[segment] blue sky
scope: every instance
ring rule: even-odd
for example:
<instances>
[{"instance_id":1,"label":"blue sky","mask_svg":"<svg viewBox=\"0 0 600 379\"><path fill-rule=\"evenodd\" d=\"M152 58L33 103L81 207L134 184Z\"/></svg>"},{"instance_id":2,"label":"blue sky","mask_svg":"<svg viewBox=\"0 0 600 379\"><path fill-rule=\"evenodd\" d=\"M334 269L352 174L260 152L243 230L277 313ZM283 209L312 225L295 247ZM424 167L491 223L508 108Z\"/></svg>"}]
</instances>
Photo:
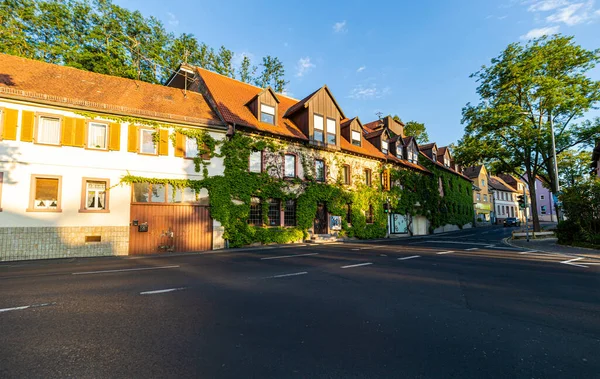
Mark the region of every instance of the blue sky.
<instances>
[{"instance_id":1,"label":"blue sky","mask_svg":"<svg viewBox=\"0 0 600 379\"><path fill-rule=\"evenodd\" d=\"M376 119L376 112L399 115L404 121L415 120L425 123L431 140L443 146L462 137L461 110L467 102L477 102L476 82L468 76L496 56L511 42L519 42L548 33L574 35L577 43L588 49L600 48L600 5L591 0L481 0L368 2L364 1L306 1L300 2L274 1L201 1L115 0L116 4L162 19L168 30L176 33L193 33L198 39L215 48L223 45L235 52L238 60L248 54L257 64L263 55L278 56L285 64L289 95L300 99L324 84L328 85L348 117L359 116L363 124ZM600 81L600 69L596 68L590 75Z\"/></svg>"}]
</instances>

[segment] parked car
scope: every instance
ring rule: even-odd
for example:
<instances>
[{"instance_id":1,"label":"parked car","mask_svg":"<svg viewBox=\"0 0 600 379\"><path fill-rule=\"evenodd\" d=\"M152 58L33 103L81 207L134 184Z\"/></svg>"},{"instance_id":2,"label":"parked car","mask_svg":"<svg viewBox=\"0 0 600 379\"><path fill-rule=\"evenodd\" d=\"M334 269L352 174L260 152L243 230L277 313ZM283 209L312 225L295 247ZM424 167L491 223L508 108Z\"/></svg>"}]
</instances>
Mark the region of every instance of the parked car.
<instances>
[{"instance_id":1,"label":"parked car","mask_svg":"<svg viewBox=\"0 0 600 379\"><path fill-rule=\"evenodd\" d=\"M509 217L511 218L506 218L503 223L504 227L511 226L517 226L517 227L521 225L521 221L516 218Z\"/></svg>"}]
</instances>

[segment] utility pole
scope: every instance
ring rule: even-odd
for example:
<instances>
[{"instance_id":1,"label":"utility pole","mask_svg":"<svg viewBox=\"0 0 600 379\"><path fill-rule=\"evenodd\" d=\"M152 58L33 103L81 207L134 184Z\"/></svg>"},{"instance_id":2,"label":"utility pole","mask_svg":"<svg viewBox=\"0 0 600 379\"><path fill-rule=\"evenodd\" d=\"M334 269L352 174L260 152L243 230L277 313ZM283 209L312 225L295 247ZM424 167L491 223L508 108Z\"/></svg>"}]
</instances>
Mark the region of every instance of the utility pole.
<instances>
[{"instance_id":1,"label":"utility pole","mask_svg":"<svg viewBox=\"0 0 600 379\"><path fill-rule=\"evenodd\" d=\"M529 242L529 238L528 221L527 207L528 205L526 192L525 185L523 185L523 192L524 204L524 208L526 227L526 236L527 242Z\"/></svg>"},{"instance_id":2,"label":"utility pole","mask_svg":"<svg viewBox=\"0 0 600 379\"><path fill-rule=\"evenodd\" d=\"M560 189L559 177L558 172L558 168L556 150L555 144L554 125L552 116L549 110L549 116L551 136L552 148L553 161L554 169L554 176L555 182L554 195L558 196ZM559 221L559 212L557 204L554 204L555 208L557 212L557 221Z\"/></svg>"}]
</instances>

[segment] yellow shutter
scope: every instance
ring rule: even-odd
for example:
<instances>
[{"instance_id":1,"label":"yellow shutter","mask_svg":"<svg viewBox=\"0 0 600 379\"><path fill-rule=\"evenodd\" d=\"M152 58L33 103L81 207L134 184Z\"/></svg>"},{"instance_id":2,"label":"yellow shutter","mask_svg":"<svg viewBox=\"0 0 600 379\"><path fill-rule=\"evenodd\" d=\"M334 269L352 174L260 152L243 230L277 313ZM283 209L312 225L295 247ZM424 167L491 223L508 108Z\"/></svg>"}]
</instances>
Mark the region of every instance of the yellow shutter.
<instances>
[{"instance_id":1,"label":"yellow shutter","mask_svg":"<svg viewBox=\"0 0 600 379\"><path fill-rule=\"evenodd\" d=\"M10 109L2 109L2 122L3 124L1 128L2 136L1 134L0 139L9 140L16 140L17 132L18 114L18 110Z\"/></svg>"},{"instance_id":2,"label":"yellow shutter","mask_svg":"<svg viewBox=\"0 0 600 379\"><path fill-rule=\"evenodd\" d=\"M33 136L35 116L34 112L30 111L22 111L21 129L21 141L26 142L33 142Z\"/></svg>"},{"instance_id":3,"label":"yellow shutter","mask_svg":"<svg viewBox=\"0 0 600 379\"><path fill-rule=\"evenodd\" d=\"M84 147L85 145L85 138L86 134L85 127L86 129L86 124L85 120L81 118L78 118L74 120L74 126L73 130L74 134L73 141L73 146L80 147Z\"/></svg>"},{"instance_id":4,"label":"yellow shutter","mask_svg":"<svg viewBox=\"0 0 600 379\"><path fill-rule=\"evenodd\" d=\"M129 125L128 130L128 139L127 144L128 148L128 152L137 152L138 150L138 127L134 125Z\"/></svg>"},{"instance_id":5,"label":"yellow shutter","mask_svg":"<svg viewBox=\"0 0 600 379\"><path fill-rule=\"evenodd\" d=\"M66 146L74 146L74 139L75 119L70 117L63 117L61 121L61 145Z\"/></svg>"},{"instance_id":6,"label":"yellow shutter","mask_svg":"<svg viewBox=\"0 0 600 379\"><path fill-rule=\"evenodd\" d=\"M120 139L121 125L118 123L111 123L109 126L109 150L119 151L120 149Z\"/></svg>"},{"instance_id":7,"label":"yellow shutter","mask_svg":"<svg viewBox=\"0 0 600 379\"><path fill-rule=\"evenodd\" d=\"M389 191L391 187L390 184L390 173L389 169L387 169L383 171L382 179L383 189L387 191Z\"/></svg>"},{"instance_id":8,"label":"yellow shutter","mask_svg":"<svg viewBox=\"0 0 600 379\"><path fill-rule=\"evenodd\" d=\"M178 132L176 132L176 137L175 156L178 157L183 157L184 155L185 141L185 137L182 133Z\"/></svg>"},{"instance_id":9,"label":"yellow shutter","mask_svg":"<svg viewBox=\"0 0 600 379\"><path fill-rule=\"evenodd\" d=\"M159 155L168 155L168 150L169 130L167 129L160 129L159 132L158 154Z\"/></svg>"}]
</instances>

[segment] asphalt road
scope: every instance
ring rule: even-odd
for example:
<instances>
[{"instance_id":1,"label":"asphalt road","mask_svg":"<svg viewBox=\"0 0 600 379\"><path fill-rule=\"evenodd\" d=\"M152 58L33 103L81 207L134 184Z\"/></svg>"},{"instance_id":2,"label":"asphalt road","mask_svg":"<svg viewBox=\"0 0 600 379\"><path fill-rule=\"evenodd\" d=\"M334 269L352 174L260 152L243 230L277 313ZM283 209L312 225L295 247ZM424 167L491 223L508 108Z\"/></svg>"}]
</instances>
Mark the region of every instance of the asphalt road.
<instances>
[{"instance_id":1,"label":"asphalt road","mask_svg":"<svg viewBox=\"0 0 600 379\"><path fill-rule=\"evenodd\" d=\"M600 266L596 260L569 261L574 258L513 249L500 242L511 230L492 226L436 236L360 243L245 250L213 254L125 259L110 258L61 261L15 262L0 265L0 377L95 377L301 378L600 378Z\"/></svg>"}]
</instances>

